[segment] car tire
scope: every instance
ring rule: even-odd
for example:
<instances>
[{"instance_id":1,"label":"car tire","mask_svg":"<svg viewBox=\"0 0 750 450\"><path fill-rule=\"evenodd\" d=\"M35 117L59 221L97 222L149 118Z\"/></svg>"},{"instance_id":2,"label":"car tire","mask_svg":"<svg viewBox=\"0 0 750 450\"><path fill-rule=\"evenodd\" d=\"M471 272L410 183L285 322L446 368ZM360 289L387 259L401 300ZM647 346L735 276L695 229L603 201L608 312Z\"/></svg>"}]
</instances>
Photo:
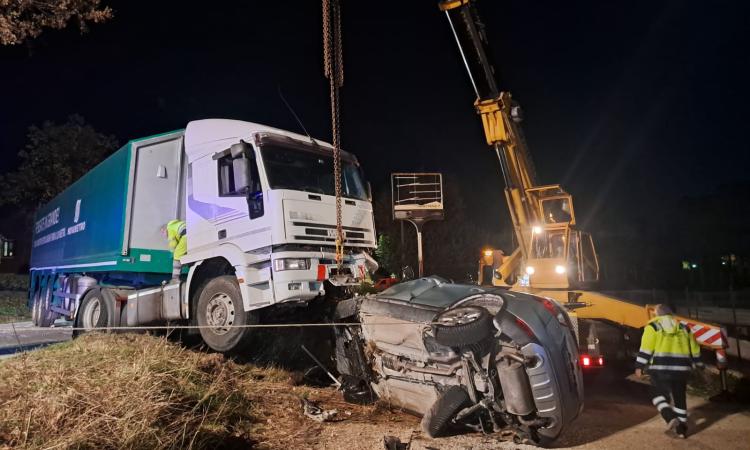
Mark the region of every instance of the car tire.
<instances>
[{"instance_id":1,"label":"car tire","mask_svg":"<svg viewBox=\"0 0 750 450\"><path fill-rule=\"evenodd\" d=\"M445 346L457 348L470 346L481 342L491 336L492 330L492 319L488 311L484 308L476 306L462 306L444 311L437 316L434 321L437 322L434 335L437 343Z\"/></svg>"},{"instance_id":2,"label":"car tire","mask_svg":"<svg viewBox=\"0 0 750 450\"><path fill-rule=\"evenodd\" d=\"M75 336L86 333L96 328L109 328L114 327L114 323L115 306L102 292L100 288L91 288L84 296L78 309L76 316L75 328L74 333Z\"/></svg>"},{"instance_id":3,"label":"car tire","mask_svg":"<svg viewBox=\"0 0 750 450\"><path fill-rule=\"evenodd\" d=\"M221 325L234 326L251 325L259 323L257 313L245 311L237 280L234 275L226 275L209 280L204 286L199 296L196 311L196 321L200 328L201 337L208 347L215 351L223 353L236 353L244 349L249 344L252 333L252 328L222 328ZM215 325L220 325L213 328L207 328Z\"/></svg>"},{"instance_id":4,"label":"car tire","mask_svg":"<svg viewBox=\"0 0 750 450\"><path fill-rule=\"evenodd\" d=\"M463 409L471 405L471 401L467 392L461 386L452 386L445 391L441 395L423 417L421 423L422 430L431 438L435 438L443 435L454 417Z\"/></svg>"}]
</instances>

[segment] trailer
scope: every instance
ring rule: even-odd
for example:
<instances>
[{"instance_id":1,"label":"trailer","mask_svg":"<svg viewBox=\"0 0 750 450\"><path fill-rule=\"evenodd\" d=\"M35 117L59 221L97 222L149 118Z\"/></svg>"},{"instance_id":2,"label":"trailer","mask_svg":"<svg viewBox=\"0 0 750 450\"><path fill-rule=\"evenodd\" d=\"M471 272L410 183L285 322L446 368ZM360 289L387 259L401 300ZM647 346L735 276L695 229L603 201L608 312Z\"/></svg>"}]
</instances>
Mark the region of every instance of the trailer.
<instances>
[{"instance_id":1,"label":"trailer","mask_svg":"<svg viewBox=\"0 0 750 450\"><path fill-rule=\"evenodd\" d=\"M224 352L238 352L247 342L252 330L232 326L258 323L263 308L305 307L311 301L323 297L330 286L353 286L362 282L377 265L369 255L376 245L370 190L355 156L342 150L342 222L345 235L343 265L335 262L336 219L332 146L312 138L249 122L221 119L191 121L186 128L130 141L37 212L33 231L29 299L34 324L49 327L57 318L66 318L82 329L173 323L201 325L200 335L210 348ZM186 221L187 254L180 259L183 272L178 282L171 279L173 257L162 230L174 218Z\"/></svg>"}]
</instances>

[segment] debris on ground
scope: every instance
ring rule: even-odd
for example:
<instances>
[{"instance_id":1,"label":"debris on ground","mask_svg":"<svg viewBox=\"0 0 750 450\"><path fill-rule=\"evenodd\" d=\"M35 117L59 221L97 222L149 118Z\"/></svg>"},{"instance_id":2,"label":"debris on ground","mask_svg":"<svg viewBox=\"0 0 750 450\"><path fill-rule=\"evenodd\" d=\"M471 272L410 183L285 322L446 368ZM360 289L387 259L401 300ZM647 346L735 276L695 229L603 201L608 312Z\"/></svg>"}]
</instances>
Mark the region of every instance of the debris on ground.
<instances>
[{"instance_id":1,"label":"debris on ground","mask_svg":"<svg viewBox=\"0 0 750 450\"><path fill-rule=\"evenodd\" d=\"M401 439L395 436L384 436L384 446L385 450L409 450L410 448L411 441L405 443L401 441Z\"/></svg>"},{"instance_id":2,"label":"debris on ground","mask_svg":"<svg viewBox=\"0 0 750 450\"><path fill-rule=\"evenodd\" d=\"M305 416L314 420L318 422L330 422L334 420L338 414L338 410L334 409L330 410L324 410L312 402L304 398L300 398L303 410Z\"/></svg>"}]
</instances>

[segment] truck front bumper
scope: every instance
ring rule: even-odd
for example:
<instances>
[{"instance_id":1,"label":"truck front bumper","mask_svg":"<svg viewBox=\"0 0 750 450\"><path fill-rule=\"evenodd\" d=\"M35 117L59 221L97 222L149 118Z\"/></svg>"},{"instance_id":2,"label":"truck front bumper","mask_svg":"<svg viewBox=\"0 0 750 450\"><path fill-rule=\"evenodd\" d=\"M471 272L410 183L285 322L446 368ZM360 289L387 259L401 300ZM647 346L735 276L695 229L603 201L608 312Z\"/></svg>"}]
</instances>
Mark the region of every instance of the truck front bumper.
<instances>
[{"instance_id":1,"label":"truck front bumper","mask_svg":"<svg viewBox=\"0 0 750 450\"><path fill-rule=\"evenodd\" d=\"M377 265L371 257L364 252L346 256L340 270L335 261L335 255L331 253L317 253L313 257L309 253L297 252L282 252L273 254L272 266L273 272L272 276L273 282L275 303L290 302L305 302L326 294L324 286L326 280L335 286L356 286L369 279L370 270L377 270ZM307 269L282 270L274 270L274 261L282 258L309 259L309 265Z\"/></svg>"}]
</instances>

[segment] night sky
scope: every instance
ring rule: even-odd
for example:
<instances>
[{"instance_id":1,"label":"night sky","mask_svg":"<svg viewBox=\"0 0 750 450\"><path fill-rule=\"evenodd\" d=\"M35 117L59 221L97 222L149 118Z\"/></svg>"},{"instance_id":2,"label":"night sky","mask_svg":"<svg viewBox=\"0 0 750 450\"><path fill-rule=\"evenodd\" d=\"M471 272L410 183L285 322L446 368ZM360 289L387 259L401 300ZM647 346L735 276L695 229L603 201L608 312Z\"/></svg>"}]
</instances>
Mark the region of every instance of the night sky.
<instances>
[{"instance_id":1,"label":"night sky","mask_svg":"<svg viewBox=\"0 0 750 450\"><path fill-rule=\"evenodd\" d=\"M509 90L525 109L524 127L541 183L562 183L575 197L579 221L602 236L641 221L668 222L663 208L685 197L709 195L722 185L748 183L747 128L750 4L739 1L676 1L578 2L486 0L478 2L503 90ZM100 131L116 134L121 141L178 128L195 119L219 117L254 121L295 131L300 130L278 96L279 85L314 137L330 138L327 81L322 75L321 10L318 0L290 2L202 2L200 8L188 7L189 2L103 2L113 7L116 18L81 35L76 28L47 32L28 45L1 48L0 172L13 168L28 126L48 119L61 122L71 113L80 113ZM390 171L439 170L460 187L473 220L489 228L508 226L498 162L485 144L480 121L473 109L474 97L446 20L433 0L376 3L343 0L345 82L343 89L343 144L357 155L375 189L386 189Z\"/></svg>"}]
</instances>

